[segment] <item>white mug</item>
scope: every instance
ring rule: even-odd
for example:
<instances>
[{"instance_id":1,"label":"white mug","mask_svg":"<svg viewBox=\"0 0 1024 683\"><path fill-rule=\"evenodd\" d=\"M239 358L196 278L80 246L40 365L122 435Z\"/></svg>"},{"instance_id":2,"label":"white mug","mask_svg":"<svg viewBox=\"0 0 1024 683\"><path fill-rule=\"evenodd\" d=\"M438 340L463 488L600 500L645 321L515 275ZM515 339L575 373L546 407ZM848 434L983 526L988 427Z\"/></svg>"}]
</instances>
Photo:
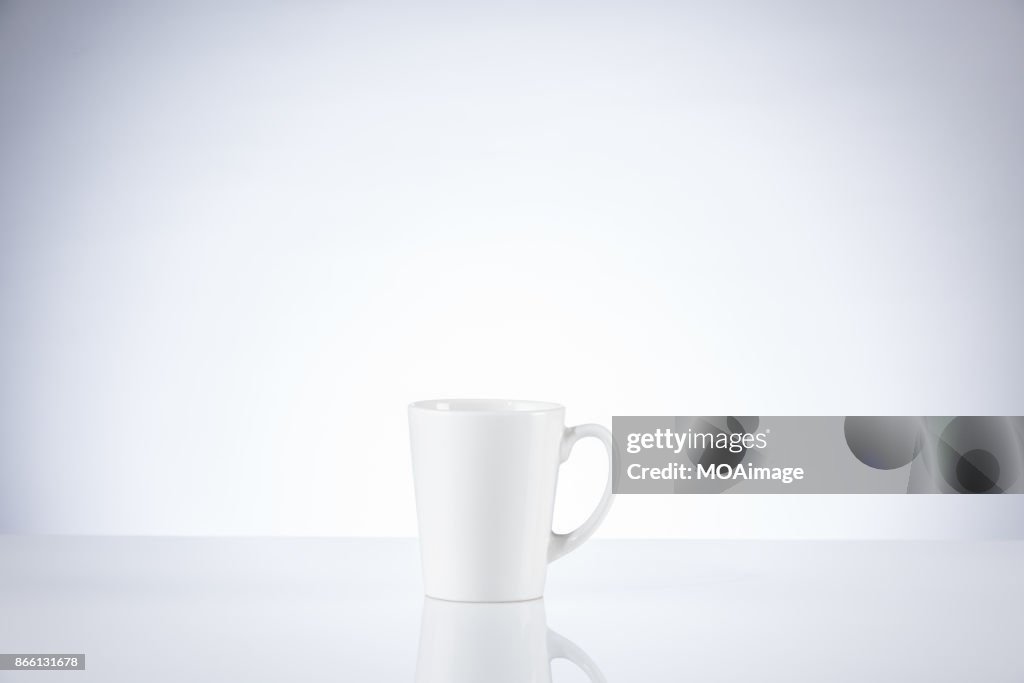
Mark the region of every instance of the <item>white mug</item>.
<instances>
[{"instance_id":1,"label":"white mug","mask_svg":"<svg viewBox=\"0 0 1024 683\"><path fill-rule=\"evenodd\" d=\"M602 426L590 424L565 428L563 406L527 400L423 400L409 406L411 447L425 591L428 596L447 600L477 602L499 602L537 599L543 595L547 563L577 548L593 534L607 513L612 501L612 434ZM559 465L567 460L574 444L583 437L595 437L604 443L609 459L607 484L598 507L582 525L567 535L554 533L551 526Z\"/></svg>"},{"instance_id":2,"label":"white mug","mask_svg":"<svg viewBox=\"0 0 1024 683\"><path fill-rule=\"evenodd\" d=\"M562 658L571 661L583 671L591 681L602 683L606 680L592 659L578 645L547 628L543 600L497 604L472 604L437 600L427 597L424 602L415 683L549 683L551 679L551 660Z\"/></svg>"}]
</instances>

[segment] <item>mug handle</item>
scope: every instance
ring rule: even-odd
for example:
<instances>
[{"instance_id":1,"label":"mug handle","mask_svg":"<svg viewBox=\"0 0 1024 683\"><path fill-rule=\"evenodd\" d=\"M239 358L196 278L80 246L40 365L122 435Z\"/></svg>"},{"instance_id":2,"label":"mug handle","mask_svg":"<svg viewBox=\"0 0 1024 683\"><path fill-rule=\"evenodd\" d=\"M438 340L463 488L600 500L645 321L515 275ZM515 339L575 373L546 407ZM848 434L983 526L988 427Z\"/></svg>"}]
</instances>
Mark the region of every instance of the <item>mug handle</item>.
<instances>
[{"instance_id":1,"label":"mug handle","mask_svg":"<svg viewBox=\"0 0 1024 683\"><path fill-rule=\"evenodd\" d=\"M608 478L602 497L597 507L587 520L572 532L565 534L551 532L548 555L548 562L554 561L574 550L587 540L596 530L607 514L613 501L612 483L614 443L611 432L603 426L595 424L586 424L567 428L563 433L560 450L560 464L567 461L576 442L584 438L591 437L599 439L605 446L608 456Z\"/></svg>"},{"instance_id":2,"label":"mug handle","mask_svg":"<svg viewBox=\"0 0 1024 683\"><path fill-rule=\"evenodd\" d=\"M574 664L585 673L590 680L596 683L606 683L606 679L596 664L582 648L563 636L549 629L547 638L548 642L549 662L558 659L566 659Z\"/></svg>"}]
</instances>

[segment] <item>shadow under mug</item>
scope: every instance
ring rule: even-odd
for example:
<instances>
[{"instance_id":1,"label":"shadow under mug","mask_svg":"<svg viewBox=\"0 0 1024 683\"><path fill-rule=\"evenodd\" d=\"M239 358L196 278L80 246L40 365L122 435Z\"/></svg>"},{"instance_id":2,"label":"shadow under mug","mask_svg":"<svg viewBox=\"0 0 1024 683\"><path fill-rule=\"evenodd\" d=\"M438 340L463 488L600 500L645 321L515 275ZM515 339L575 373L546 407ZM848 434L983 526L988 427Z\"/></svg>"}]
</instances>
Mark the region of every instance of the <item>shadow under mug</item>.
<instances>
[{"instance_id":1,"label":"shadow under mug","mask_svg":"<svg viewBox=\"0 0 1024 683\"><path fill-rule=\"evenodd\" d=\"M428 596L454 601L495 602L532 600L543 596L547 564L577 548L591 536L603 520L612 504L613 439L610 431L599 425L589 424L567 428L564 423L565 408L557 404L531 401L461 399L421 401L409 406L410 437L425 591ZM552 532L552 520L558 472L578 440L589 437L597 438L604 444L608 457L608 476L604 492L596 509L581 526L566 535Z\"/></svg>"},{"instance_id":2,"label":"shadow under mug","mask_svg":"<svg viewBox=\"0 0 1024 683\"><path fill-rule=\"evenodd\" d=\"M541 683L551 681L551 661L561 658L571 661L593 681L602 683L606 680L592 659L576 644L547 628L544 600L496 604L450 602L426 597L424 602L415 681L421 683L520 683L527 681Z\"/></svg>"}]
</instances>

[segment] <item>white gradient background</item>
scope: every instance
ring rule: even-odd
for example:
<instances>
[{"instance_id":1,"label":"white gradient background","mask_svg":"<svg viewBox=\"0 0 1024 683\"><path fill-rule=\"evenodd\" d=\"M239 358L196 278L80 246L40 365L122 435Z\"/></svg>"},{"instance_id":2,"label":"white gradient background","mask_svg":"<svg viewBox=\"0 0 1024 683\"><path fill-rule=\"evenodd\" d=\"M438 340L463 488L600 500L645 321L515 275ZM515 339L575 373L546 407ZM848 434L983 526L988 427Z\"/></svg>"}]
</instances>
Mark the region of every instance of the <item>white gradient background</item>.
<instances>
[{"instance_id":1,"label":"white gradient background","mask_svg":"<svg viewBox=\"0 0 1024 683\"><path fill-rule=\"evenodd\" d=\"M373 3L367 2L137 3L6 2L0 12L0 532L182 534L413 535L416 529L404 410L410 400L456 396L526 398L564 402L570 422L610 422L611 414L1024 414L1024 305L1024 4L1017 2L750 2ZM742 497L621 496L600 533L605 536L858 537L1024 535L1021 497ZM586 516L604 481L597 446L584 444L563 471L557 515L562 528Z\"/></svg>"}]
</instances>

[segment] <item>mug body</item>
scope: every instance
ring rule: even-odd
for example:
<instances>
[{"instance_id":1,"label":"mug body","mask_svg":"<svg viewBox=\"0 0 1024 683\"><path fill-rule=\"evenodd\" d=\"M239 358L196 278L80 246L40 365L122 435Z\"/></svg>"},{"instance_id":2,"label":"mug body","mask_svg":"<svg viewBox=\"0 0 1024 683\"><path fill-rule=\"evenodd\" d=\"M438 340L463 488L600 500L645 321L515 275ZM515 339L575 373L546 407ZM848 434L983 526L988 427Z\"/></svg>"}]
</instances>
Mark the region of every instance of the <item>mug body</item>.
<instances>
[{"instance_id":1,"label":"mug body","mask_svg":"<svg viewBox=\"0 0 1024 683\"><path fill-rule=\"evenodd\" d=\"M551 525L564 422L564 408L556 404L528 401L484 400L439 400L418 402L409 407L411 447L425 591L428 596L447 600L477 602L528 601L543 596L551 532Z\"/></svg>"}]
</instances>

